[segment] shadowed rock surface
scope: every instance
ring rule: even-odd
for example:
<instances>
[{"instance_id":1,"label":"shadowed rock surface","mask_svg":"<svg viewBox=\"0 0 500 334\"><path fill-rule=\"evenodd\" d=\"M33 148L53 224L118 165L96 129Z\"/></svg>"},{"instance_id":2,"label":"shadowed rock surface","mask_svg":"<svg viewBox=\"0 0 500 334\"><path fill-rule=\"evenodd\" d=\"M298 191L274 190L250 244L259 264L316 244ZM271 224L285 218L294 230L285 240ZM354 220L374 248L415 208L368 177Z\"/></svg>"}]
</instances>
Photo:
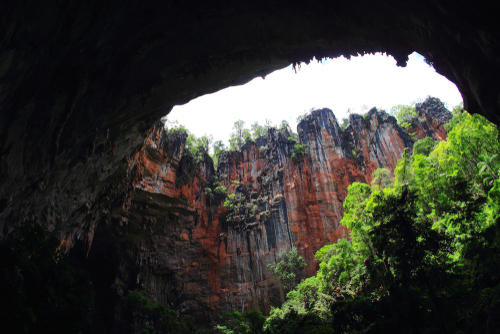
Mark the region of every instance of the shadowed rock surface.
<instances>
[{"instance_id":1,"label":"shadowed rock surface","mask_svg":"<svg viewBox=\"0 0 500 334\"><path fill-rule=\"evenodd\" d=\"M81 212L105 192L111 179L121 170L121 161L139 149L151 125L175 105L231 85L242 84L257 76L262 76L293 63L308 62L313 58L347 56L380 51L394 56L398 64L404 66L410 53L417 50L442 74L457 85L464 98L465 110L481 113L498 124L500 82L500 41L497 20L500 5L495 2L418 1L410 3L398 1L255 1L251 3L228 1L111 1L23 2L11 0L4 4L0 17L2 36L0 43L0 218L2 235L9 233L14 226L32 215L62 237L69 239L89 232Z\"/></svg>"}]
</instances>

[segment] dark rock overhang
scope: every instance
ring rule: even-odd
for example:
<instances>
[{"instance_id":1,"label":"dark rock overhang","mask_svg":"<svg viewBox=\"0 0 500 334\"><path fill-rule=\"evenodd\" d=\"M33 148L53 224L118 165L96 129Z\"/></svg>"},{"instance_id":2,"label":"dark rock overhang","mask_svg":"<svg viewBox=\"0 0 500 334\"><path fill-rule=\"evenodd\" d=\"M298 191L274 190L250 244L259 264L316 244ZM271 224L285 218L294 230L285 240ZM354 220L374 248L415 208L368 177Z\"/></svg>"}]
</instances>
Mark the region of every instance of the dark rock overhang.
<instances>
[{"instance_id":1,"label":"dark rock overhang","mask_svg":"<svg viewBox=\"0 0 500 334\"><path fill-rule=\"evenodd\" d=\"M233 85L243 84L258 76L264 76L277 69L323 57L351 56L382 51L394 56L400 66L404 66L410 53L417 50L440 73L456 84L462 94L467 111L480 113L499 125L500 59L500 38L497 21L499 4L494 2L418 1L244 1L97 1L10 1L2 6L1 18L0 67L0 219L3 234L8 233L13 223L31 217L41 220L69 237L81 229L83 212L107 189L112 176L124 171L123 163L141 144L153 123L171 110L172 106L185 103L194 98ZM76 222L68 230L69 222Z\"/></svg>"}]
</instances>

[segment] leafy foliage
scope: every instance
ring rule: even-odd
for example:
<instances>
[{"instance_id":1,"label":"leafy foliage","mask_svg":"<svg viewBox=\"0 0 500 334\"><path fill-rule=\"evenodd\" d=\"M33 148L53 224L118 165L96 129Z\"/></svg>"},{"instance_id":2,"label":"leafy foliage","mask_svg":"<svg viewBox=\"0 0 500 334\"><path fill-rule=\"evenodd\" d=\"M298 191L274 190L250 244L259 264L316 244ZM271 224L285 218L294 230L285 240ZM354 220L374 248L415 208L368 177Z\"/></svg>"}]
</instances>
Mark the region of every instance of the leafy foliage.
<instances>
[{"instance_id":1,"label":"leafy foliage","mask_svg":"<svg viewBox=\"0 0 500 334\"><path fill-rule=\"evenodd\" d=\"M413 155L416 155L421 154L425 156L428 156L433 149L439 144L439 142L434 140L432 137L426 137L422 139L415 142L413 146Z\"/></svg>"},{"instance_id":2,"label":"leafy foliage","mask_svg":"<svg viewBox=\"0 0 500 334\"><path fill-rule=\"evenodd\" d=\"M302 144L299 143L295 144L293 149L292 152L291 159L297 162L301 161L308 153L309 155L309 146L305 144Z\"/></svg>"},{"instance_id":3,"label":"leafy foliage","mask_svg":"<svg viewBox=\"0 0 500 334\"><path fill-rule=\"evenodd\" d=\"M291 127L288 121L284 120L283 119L279 126L279 129L282 130L286 130L290 132L291 132Z\"/></svg>"},{"instance_id":4,"label":"leafy foliage","mask_svg":"<svg viewBox=\"0 0 500 334\"><path fill-rule=\"evenodd\" d=\"M242 314L236 311L234 312L229 312L222 315L222 321L214 327L214 332L218 333L231 334L259 334L264 333L264 328L265 318L259 310L249 310L242 313Z\"/></svg>"},{"instance_id":5,"label":"leafy foliage","mask_svg":"<svg viewBox=\"0 0 500 334\"><path fill-rule=\"evenodd\" d=\"M390 114L396 118L399 124L403 127L404 122L405 123L411 123L412 119L418 117L418 114L415 107L416 106L399 104L400 105L393 106L391 109Z\"/></svg>"},{"instance_id":6,"label":"leafy foliage","mask_svg":"<svg viewBox=\"0 0 500 334\"><path fill-rule=\"evenodd\" d=\"M392 185L393 181L392 177L391 176L391 172L387 169L383 168L379 168L372 173L371 178L372 176L371 187L375 190L380 190L390 185Z\"/></svg>"},{"instance_id":7,"label":"leafy foliage","mask_svg":"<svg viewBox=\"0 0 500 334\"><path fill-rule=\"evenodd\" d=\"M241 150L242 146L248 141L251 141L251 135L249 130L244 127L245 126L245 122L243 120L239 120L235 122L233 127L233 131L230 135L229 144L229 149L232 150Z\"/></svg>"},{"instance_id":8,"label":"leafy foliage","mask_svg":"<svg viewBox=\"0 0 500 334\"><path fill-rule=\"evenodd\" d=\"M220 140L216 141L215 141L213 145L213 153L212 158L215 166L217 167L220 156L225 149L225 144Z\"/></svg>"},{"instance_id":9,"label":"leafy foliage","mask_svg":"<svg viewBox=\"0 0 500 334\"><path fill-rule=\"evenodd\" d=\"M298 323L312 314L325 326L337 333L477 333L479 328L487 327L485 308L496 310L500 309L500 182L498 175L500 170L498 132L497 128L480 116L457 112L448 126L448 141L438 143L428 138L415 143L412 156L407 149L396 165L393 182L387 169L373 172L371 185L353 183L344 202L344 216L340 223L351 230L350 240L339 240L336 244L325 246L316 253L316 259L321 261L317 275L301 282L287 296L287 300L281 308L272 310L267 327L270 333L280 333L281 327L299 331Z\"/></svg>"},{"instance_id":10,"label":"leafy foliage","mask_svg":"<svg viewBox=\"0 0 500 334\"><path fill-rule=\"evenodd\" d=\"M208 202L209 205L222 203L221 202L226 199L227 195L227 188L223 186L222 185L219 181L215 181L208 187L206 187L204 192L207 198Z\"/></svg>"},{"instance_id":11,"label":"leafy foliage","mask_svg":"<svg viewBox=\"0 0 500 334\"><path fill-rule=\"evenodd\" d=\"M289 291L295 286L296 282L296 272L306 265L302 257L303 256L298 256L298 252L296 248L292 247L289 252L285 252L281 254L276 264L275 265L269 264L268 266L274 274L278 275L278 279L282 282L285 291Z\"/></svg>"},{"instance_id":12,"label":"leafy foliage","mask_svg":"<svg viewBox=\"0 0 500 334\"><path fill-rule=\"evenodd\" d=\"M347 118L342 118L342 123L340 125L341 129L344 130L346 129L349 123L349 119Z\"/></svg>"},{"instance_id":13,"label":"leafy foliage","mask_svg":"<svg viewBox=\"0 0 500 334\"><path fill-rule=\"evenodd\" d=\"M213 135L204 135L198 138L195 135L188 133L188 136L186 140L183 152L183 155L187 155L191 157L196 161L202 160L204 154L208 154L210 148L213 142Z\"/></svg>"}]
</instances>

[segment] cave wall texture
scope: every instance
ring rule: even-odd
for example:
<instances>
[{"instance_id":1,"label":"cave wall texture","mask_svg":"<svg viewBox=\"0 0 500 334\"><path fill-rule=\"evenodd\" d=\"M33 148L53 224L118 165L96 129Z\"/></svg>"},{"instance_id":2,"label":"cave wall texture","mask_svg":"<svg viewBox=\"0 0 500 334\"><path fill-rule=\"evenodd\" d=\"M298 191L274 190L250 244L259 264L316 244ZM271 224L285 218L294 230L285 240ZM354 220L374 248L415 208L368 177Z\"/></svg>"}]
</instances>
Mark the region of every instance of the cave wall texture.
<instances>
[{"instance_id":1,"label":"cave wall texture","mask_svg":"<svg viewBox=\"0 0 500 334\"><path fill-rule=\"evenodd\" d=\"M90 257L98 255L101 243L94 239L95 232L104 227L102 215L114 202L126 206L135 185L127 182L131 160L140 152L153 124L175 105L184 103L198 96L243 83L293 63L308 62L313 58L346 56L383 51L393 56L400 66L404 66L410 53L416 51L423 55L437 71L456 84L464 99L466 109L473 113L480 113L496 124L500 124L500 38L497 20L500 3L492 1L398 1L394 0L356 1L201 1L197 0L87 1L20 1L8 0L3 2L0 16L0 236L4 237L25 221L34 220L44 224L68 245L79 249ZM100 266L106 267L111 258L101 256Z\"/></svg>"}]
</instances>

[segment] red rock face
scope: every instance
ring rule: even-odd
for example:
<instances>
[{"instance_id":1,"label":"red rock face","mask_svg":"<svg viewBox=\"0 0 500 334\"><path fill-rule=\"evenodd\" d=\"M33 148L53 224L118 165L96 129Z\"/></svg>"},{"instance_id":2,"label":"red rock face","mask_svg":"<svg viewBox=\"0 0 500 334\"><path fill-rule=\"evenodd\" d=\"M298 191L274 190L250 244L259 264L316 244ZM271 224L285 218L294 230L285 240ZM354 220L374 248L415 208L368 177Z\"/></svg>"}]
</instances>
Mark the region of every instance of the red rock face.
<instances>
[{"instance_id":1,"label":"red rock face","mask_svg":"<svg viewBox=\"0 0 500 334\"><path fill-rule=\"evenodd\" d=\"M447 136L447 132L444 126L452 117L452 115L437 98L428 97L425 101L416 105L416 109L418 113L418 117L412 121L409 131L410 134L415 134L417 140L426 137L431 137L436 140L445 140Z\"/></svg>"},{"instance_id":2,"label":"red rock face","mask_svg":"<svg viewBox=\"0 0 500 334\"><path fill-rule=\"evenodd\" d=\"M211 158L205 153L201 161L196 161L182 154L186 134L167 134L159 124L146 141L144 146L129 163L131 186L124 202L110 213L112 223L105 226L105 234L112 239L117 266L113 287L120 294L123 289L145 288L156 299L171 306L182 314L189 314L202 321L208 321L217 313L255 308L267 312L284 301L284 294L279 282L269 269L267 264L274 264L280 253L296 246L307 264L300 274L300 278L310 277L316 273L319 264L314 259L315 252L323 246L348 236L349 231L338 224L343 214L343 202L347 194L347 187L354 182L369 182L371 173L378 168L393 168L406 147L412 147L411 139L397 124L395 118L372 109L365 117L351 114L349 126L343 132L329 108L315 111L297 127L302 143L308 147L309 152L299 159L292 159L294 144L287 131L270 130L267 138L259 138L256 142L244 146L241 152L224 152L220 158L217 173L213 167ZM215 180L220 181L229 194L235 195L232 209L222 206L223 197L207 195L205 188L212 187ZM433 129L425 118L428 129Z\"/></svg>"}]
</instances>

